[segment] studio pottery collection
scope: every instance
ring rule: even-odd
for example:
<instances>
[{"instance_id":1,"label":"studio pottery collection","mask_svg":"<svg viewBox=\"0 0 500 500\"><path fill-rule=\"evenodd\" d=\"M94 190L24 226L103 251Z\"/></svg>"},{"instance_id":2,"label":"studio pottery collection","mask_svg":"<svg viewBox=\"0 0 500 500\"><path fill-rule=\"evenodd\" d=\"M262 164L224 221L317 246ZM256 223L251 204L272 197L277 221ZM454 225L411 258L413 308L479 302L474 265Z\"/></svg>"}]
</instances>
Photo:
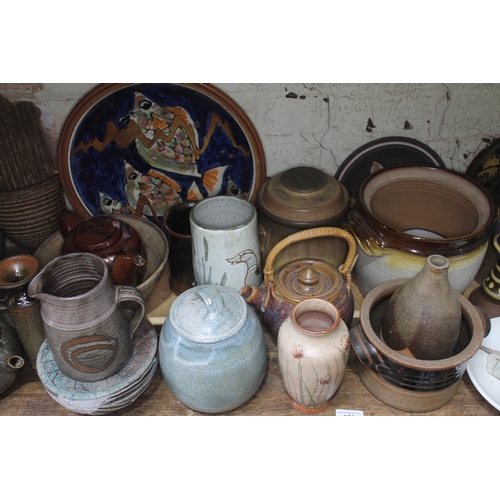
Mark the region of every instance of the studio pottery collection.
<instances>
[{"instance_id":1,"label":"studio pottery collection","mask_svg":"<svg viewBox=\"0 0 500 500\"><path fill-rule=\"evenodd\" d=\"M39 114L32 106L13 105L0 97L0 103L12 125L8 133L0 127L0 142L7 152L0 161L0 179L6 189L0 205L0 234L21 249L13 255L0 255L0 403L8 401L23 383L23 373L33 372L49 397L68 411L84 415L137 412L149 398L169 398L179 412L222 415L258 408L270 415L280 399L289 415L334 414L338 397L346 404L350 393L343 385L359 382L363 391L389 407L412 413L434 411L449 403L457 393L469 361L478 353L500 306L498 261L469 299L467 293L491 244L499 251L498 235L491 235L498 210L491 194L471 177L449 170L431 149L415 141L389 137L351 155L335 176L308 164L287 168L267 179L262 143L246 114L227 96L209 84L109 84L96 86L72 111L62 130L56 167L40 129ZM25 157L26 168L21 170L15 141L22 145L20 130L32 130L23 140L38 144L38 152ZM23 197L36 201L36 207L18 202Z\"/></svg>"}]
</instances>

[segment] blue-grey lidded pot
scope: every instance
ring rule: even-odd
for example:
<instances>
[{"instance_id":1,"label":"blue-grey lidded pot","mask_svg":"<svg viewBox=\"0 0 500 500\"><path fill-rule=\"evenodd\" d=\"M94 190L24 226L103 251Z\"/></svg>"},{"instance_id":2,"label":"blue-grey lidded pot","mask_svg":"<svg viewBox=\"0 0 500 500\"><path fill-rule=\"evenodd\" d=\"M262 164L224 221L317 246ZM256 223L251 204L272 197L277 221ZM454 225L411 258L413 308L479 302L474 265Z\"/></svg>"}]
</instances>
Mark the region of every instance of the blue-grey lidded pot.
<instances>
[{"instance_id":1,"label":"blue-grey lidded pot","mask_svg":"<svg viewBox=\"0 0 500 500\"><path fill-rule=\"evenodd\" d=\"M206 413L219 413L233 410L246 402L256 393L264 378L268 359L266 343L261 323L253 311L239 294L230 288L218 285L200 285L185 291L175 299L160 334L159 353L160 366L165 382L175 397L186 406L194 410Z\"/></svg>"}]
</instances>

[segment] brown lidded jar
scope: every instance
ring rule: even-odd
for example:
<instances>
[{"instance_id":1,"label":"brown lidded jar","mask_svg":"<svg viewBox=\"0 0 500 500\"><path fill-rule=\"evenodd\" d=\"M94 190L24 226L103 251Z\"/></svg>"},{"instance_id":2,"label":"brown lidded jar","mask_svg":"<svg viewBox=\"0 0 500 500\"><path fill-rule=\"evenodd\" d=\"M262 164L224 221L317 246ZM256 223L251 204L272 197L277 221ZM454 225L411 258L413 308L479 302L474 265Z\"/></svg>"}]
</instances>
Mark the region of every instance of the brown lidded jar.
<instances>
[{"instance_id":1,"label":"brown lidded jar","mask_svg":"<svg viewBox=\"0 0 500 500\"><path fill-rule=\"evenodd\" d=\"M320 227L341 227L350 206L350 197L346 188L332 176L316 168L307 166L299 166L287 170L267 180L258 191L256 201L258 215L260 247L262 256L262 261L266 261L268 254L275 245L288 236L306 229ZM329 264L338 267L345 259L347 252L347 246L343 240L336 238L332 241L314 242L314 252L324 253ZM280 256L280 260L275 263L277 269L287 262L301 258L307 258L311 253L310 242L304 241L287 248ZM317 247L318 243L324 247L324 251ZM341 246L333 249L332 245Z\"/></svg>"}]
</instances>

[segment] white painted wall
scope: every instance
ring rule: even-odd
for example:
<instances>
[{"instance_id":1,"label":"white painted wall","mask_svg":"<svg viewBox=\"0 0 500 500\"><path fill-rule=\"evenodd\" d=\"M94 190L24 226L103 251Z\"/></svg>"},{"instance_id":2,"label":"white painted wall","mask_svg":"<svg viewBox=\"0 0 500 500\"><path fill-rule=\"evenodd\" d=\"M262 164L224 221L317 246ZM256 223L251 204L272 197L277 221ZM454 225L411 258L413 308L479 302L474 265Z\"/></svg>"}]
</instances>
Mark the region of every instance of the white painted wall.
<instances>
[{"instance_id":1,"label":"white painted wall","mask_svg":"<svg viewBox=\"0 0 500 500\"><path fill-rule=\"evenodd\" d=\"M358 147L372 140L393 135L413 138L426 143L440 155L448 168L464 172L474 156L487 145L482 138L492 139L500 136L500 84L419 83L411 84L344 84L320 83L313 84L291 83L220 83L215 85L232 97L245 111L255 126L262 142L266 158L268 177L296 165L315 166L333 175L344 159ZM42 119L50 143L55 153L59 135L67 115L79 99L96 84L0 84L0 94L10 100L31 100L42 110ZM369 118L375 126L370 133L366 130ZM404 125L407 120L411 128L405 130ZM291 93L296 94L297 98L286 97Z\"/></svg>"}]
</instances>

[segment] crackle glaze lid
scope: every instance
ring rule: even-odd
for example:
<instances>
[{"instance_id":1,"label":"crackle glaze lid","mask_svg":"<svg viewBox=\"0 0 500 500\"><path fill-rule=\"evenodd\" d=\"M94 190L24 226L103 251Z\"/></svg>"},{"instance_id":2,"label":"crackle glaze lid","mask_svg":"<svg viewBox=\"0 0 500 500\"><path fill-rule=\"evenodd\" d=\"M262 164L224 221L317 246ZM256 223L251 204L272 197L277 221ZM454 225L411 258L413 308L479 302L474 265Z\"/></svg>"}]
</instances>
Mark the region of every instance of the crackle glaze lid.
<instances>
[{"instance_id":1,"label":"crackle glaze lid","mask_svg":"<svg viewBox=\"0 0 500 500\"><path fill-rule=\"evenodd\" d=\"M238 333L243 327L247 319L247 304L241 296L231 289L220 285L199 285L184 292L173 302L169 315L169 319L172 327L179 336L191 342L205 344L220 342L229 339Z\"/></svg>"}]
</instances>

